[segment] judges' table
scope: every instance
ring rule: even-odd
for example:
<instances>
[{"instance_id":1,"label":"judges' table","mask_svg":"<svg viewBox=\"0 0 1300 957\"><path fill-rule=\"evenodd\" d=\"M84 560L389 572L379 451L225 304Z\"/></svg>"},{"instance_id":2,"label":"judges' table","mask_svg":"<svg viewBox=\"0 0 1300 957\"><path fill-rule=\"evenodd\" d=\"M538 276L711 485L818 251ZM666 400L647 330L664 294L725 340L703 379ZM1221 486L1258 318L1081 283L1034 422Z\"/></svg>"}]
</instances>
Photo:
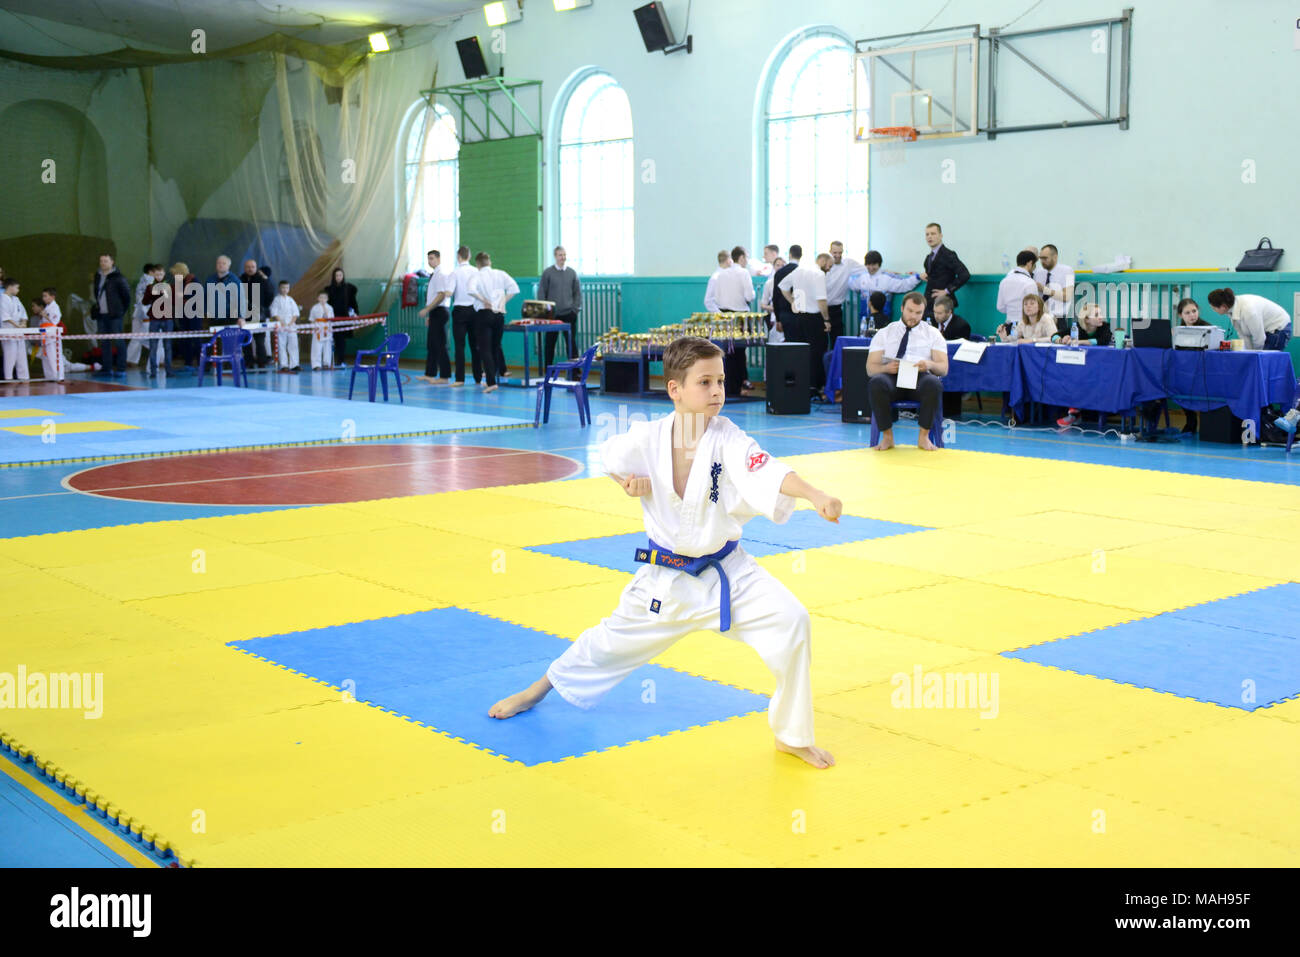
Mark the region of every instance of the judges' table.
<instances>
[{"instance_id":1,"label":"judges' table","mask_svg":"<svg viewBox=\"0 0 1300 957\"><path fill-rule=\"evenodd\" d=\"M1010 406L1021 411L1026 402L1110 412L1125 412L1147 401L1170 397L1185 409L1206 411L1226 406L1240 419L1256 419L1262 407L1275 403L1289 406L1297 395L1296 375L1289 353L1276 351L1221 351L1138 348L1126 349L1093 346L1073 347L989 343L978 363L961 362L952 358L961 342L948 342L949 370L943 381L945 392L1006 392ZM831 394L842 385L842 348L869 345L870 338L839 336L828 367L827 389Z\"/></svg>"}]
</instances>

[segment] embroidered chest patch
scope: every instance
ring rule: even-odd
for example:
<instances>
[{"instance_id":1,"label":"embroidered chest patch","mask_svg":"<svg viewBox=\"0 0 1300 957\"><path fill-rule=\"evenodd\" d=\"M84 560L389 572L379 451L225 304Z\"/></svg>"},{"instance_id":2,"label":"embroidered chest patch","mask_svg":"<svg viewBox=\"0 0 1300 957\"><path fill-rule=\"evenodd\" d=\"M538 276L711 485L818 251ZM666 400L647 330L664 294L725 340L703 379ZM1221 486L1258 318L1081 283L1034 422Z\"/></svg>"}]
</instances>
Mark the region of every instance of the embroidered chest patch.
<instances>
[{"instance_id":1,"label":"embroidered chest patch","mask_svg":"<svg viewBox=\"0 0 1300 957\"><path fill-rule=\"evenodd\" d=\"M722 463L714 462L711 468L711 479L712 481L710 495L710 501L716 504L719 500L719 480L722 470Z\"/></svg>"}]
</instances>

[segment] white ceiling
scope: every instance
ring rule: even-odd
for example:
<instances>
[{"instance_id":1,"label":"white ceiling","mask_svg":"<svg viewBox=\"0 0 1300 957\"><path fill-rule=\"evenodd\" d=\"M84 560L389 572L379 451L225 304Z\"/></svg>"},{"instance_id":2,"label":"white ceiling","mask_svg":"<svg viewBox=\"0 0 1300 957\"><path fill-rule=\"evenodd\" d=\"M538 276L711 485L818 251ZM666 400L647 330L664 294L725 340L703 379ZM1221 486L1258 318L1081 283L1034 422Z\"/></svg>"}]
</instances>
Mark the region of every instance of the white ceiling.
<instances>
[{"instance_id":1,"label":"white ceiling","mask_svg":"<svg viewBox=\"0 0 1300 957\"><path fill-rule=\"evenodd\" d=\"M86 35L78 30L63 36L48 30L50 21L102 34L94 53L123 46L111 38L120 38L137 47L169 52L189 52L192 29L206 30L208 50L230 47L281 32L319 43L345 42L386 27L426 25L482 9L483 0L380 0L371 3L354 0L302 0L278 4L273 0L4 0L6 35L0 35L0 45L13 49L24 24L48 43L55 40L74 48L63 52L89 51ZM480 15L473 26L484 26Z\"/></svg>"}]
</instances>

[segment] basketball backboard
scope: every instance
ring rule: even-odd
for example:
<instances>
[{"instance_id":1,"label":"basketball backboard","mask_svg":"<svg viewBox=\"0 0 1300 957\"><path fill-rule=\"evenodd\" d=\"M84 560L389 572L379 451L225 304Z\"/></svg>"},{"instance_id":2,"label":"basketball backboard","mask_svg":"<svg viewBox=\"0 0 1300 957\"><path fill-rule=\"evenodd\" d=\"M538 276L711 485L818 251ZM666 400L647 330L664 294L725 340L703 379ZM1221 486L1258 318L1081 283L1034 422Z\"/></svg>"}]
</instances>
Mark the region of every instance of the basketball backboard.
<instances>
[{"instance_id":1,"label":"basketball backboard","mask_svg":"<svg viewBox=\"0 0 1300 957\"><path fill-rule=\"evenodd\" d=\"M973 136L978 134L979 74L979 36L971 36L895 46L891 38L858 41L854 73L854 128L857 141L877 142L896 137L871 133L872 128L913 127L918 131L918 139Z\"/></svg>"}]
</instances>

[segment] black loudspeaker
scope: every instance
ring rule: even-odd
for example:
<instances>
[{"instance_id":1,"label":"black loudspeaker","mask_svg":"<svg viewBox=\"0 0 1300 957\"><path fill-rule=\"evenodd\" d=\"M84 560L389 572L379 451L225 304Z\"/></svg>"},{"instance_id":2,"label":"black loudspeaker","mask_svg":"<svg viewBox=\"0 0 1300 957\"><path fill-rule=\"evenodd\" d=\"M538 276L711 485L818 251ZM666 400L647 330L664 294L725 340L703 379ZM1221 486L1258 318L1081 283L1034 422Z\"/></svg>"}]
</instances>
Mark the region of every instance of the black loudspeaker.
<instances>
[{"instance_id":1,"label":"black loudspeaker","mask_svg":"<svg viewBox=\"0 0 1300 957\"><path fill-rule=\"evenodd\" d=\"M489 76L489 73L477 35L456 41L456 46L466 81Z\"/></svg>"},{"instance_id":2,"label":"black loudspeaker","mask_svg":"<svg viewBox=\"0 0 1300 957\"><path fill-rule=\"evenodd\" d=\"M674 44L671 27L661 3L653 2L633 10L647 52L651 53L660 51Z\"/></svg>"},{"instance_id":3,"label":"black loudspeaker","mask_svg":"<svg viewBox=\"0 0 1300 957\"><path fill-rule=\"evenodd\" d=\"M1234 415L1227 406L1198 413L1199 423L1198 438L1202 441L1231 444L1242 444L1242 420Z\"/></svg>"},{"instance_id":4,"label":"black loudspeaker","mask_svg":"<svg viewBox=\"0 0 1300 957\"><path fill-rule=\"evenodd\" d=\"M785 343L769 345L766 352L766 379L767 411L772 414L810 414L810 346L806 343Z\"/></svg>"},{"instance_id":5,"label":"black loudspeaker","mask_svg":"<svg viewBox=\"0 0 1300 957\"><path fill-rule=\"evenodd\" d=\"M869 347L845 347L842 351L841 418L844 423L868 423L871 417L868 388L869 379L866 369L866 363L869 352Z\"/></svg>"}]
</instances>

